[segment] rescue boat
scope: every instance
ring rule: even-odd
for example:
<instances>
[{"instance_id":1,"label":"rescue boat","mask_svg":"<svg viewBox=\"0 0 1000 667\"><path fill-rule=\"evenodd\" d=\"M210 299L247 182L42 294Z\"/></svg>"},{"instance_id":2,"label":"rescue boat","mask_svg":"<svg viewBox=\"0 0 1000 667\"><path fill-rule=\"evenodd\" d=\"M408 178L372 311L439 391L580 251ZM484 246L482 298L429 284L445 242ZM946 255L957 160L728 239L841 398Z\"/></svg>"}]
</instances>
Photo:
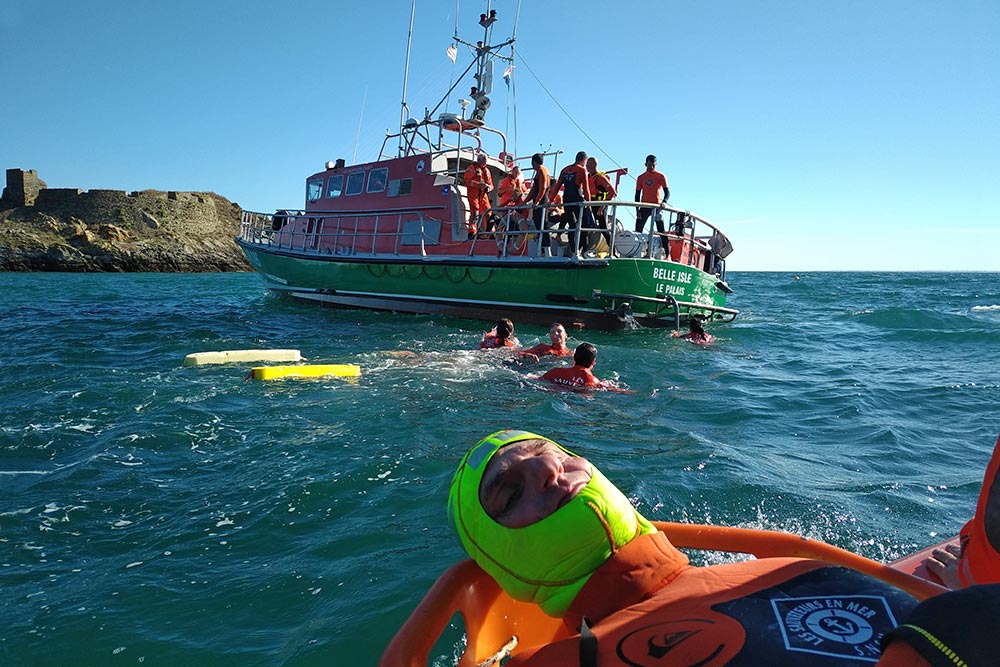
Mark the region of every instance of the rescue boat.
<instances>
[{"instance_id":1,"label":"rescue boat","mask_svg":"<svg viewBox=\"0 0 1000 667\"><path fill-rule=\"evenodd\" d=\"M441 575L385 649L379 663L380 667L427 667L435 643L457 613L462 617L466 642L457 667L485 667L502 664L503 660L525 648L549 644L569 637L570 633L562 621L544 614L538 605L513 600L473 560L464 560L452 566ZM797 557L815 559L863 572L903 590L921 600L946 591L922 566L922 561L939 544L888 564L875 561L823 542L788 533L753 529L653 521L653 525L666 534L672 544L680 548L750 554L757 558Z\"/></svg>"},{"instance_id":2,"label":"rescue boat","mask_svg":"<svg viewBox=\"0 0 1000 667\"><path fill-rule=\"evenodd\" d=\"M669 232L659 234L652 218L644 235L630 231L640 203L623 199L575 203L579 220L601 208L607 221L606 238L585 227L556 233L550 229L550 209L543 211L542 235L531 224L531 206L500 206L491 192L493 218L478 226L470 214L463 172L484 152L494 185L517 163L529 171L530 155L513 155L504 133L485 124L496 63L507 67L514 62L513 37L493 43L497 11L488 9L479 19L483 38L475 43L454 39L471 50L474 82L466 99L457 100L462 113L439 112L440 108L467 79L459 78L438 105L420 117L411 117L404 99L400 131L387 134L376 161L352 164L338 158L305 178L305 208L270 213L243 211L238 243L271 292L330 306L447 315L494 321L499 315L547 326L555 320L604 330L637 325L677 328L694 315L709 321L731 321L739 312L727 306L726 259L734 248L726 235L711 221L687 210L666 206L654 211ZM558 175L561 150L544 154L547 169ZM628 170L611 171L619 180Z\"/></svg>"}]
</instances>

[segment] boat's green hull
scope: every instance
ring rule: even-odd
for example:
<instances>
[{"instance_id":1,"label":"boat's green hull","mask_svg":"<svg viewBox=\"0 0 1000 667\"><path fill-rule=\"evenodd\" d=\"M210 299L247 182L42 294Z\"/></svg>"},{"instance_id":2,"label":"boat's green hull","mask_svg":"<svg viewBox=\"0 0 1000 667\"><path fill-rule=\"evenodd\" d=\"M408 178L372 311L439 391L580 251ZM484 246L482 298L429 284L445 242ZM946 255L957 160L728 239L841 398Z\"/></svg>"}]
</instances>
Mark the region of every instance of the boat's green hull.
<instances>
[{"instance_id":1,"label":"boat's green hull","mask_svg":"<svg viewBox=\"0 0 1000 667\"><path fill-rule=\"evenodd\" d=\"M244 250L271 290L336 306L379 309L419 313L440 313L489 320L506 314L527 321L546 323L559 318L601 328L616 328L633 320L642 325L675 326L694 313L720 318L736 314L725 307L727 287L711 274L666 260L617 258L608 260L556 261L537 260L495 261L422 258L414 261L306 256L275 252L266 247L240 242Z\"/></svg>"}]
</instances>

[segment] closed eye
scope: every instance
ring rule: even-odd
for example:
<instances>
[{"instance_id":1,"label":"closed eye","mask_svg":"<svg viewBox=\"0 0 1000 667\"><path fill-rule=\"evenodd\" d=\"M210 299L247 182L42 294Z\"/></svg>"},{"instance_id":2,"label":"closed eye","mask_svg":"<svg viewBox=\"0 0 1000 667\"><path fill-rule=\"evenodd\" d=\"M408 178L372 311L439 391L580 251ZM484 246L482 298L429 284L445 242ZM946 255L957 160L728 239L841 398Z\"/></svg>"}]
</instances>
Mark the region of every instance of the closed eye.
<instances>
[{"instance_id":1,"label":"closed eye","mask_svg":"<svg viewBox=\"0 0 1000 667\"><path fill-rule=\"evenodd\" d=\"M517 485L508 496L497 516L504 516L510 513L522 495L523 489L523 485Z\"/></svg>"}]
</instances>

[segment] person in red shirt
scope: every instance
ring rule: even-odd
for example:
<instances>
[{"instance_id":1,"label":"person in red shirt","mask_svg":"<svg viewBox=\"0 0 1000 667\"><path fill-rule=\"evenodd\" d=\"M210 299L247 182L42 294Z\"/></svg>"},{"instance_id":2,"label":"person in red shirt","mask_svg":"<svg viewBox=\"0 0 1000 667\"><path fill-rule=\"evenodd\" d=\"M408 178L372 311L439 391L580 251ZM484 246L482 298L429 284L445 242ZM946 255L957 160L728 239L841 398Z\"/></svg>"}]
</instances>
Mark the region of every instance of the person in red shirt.
<instances>
[{"instance_id":1,"label":"person in red shirt","mask_svg":"<svg viewBox=\"0 0 1000 667\"><path fill-rule=\"evenodd\" d=\"M519 343L514 336L514 326L512 322L509 318L502 318L498 320L496 325L491 331L484 334L480 345L480 349L514 348L519 347Z\"/></svg>"},{"instance_id":2,"label":"person in red shirt","mask_svg":"<svg viewBox=\"0 0 1000 667\"><path fill-rule=\"evenodd\" d=\"M487 159L485 153L479 153L475 162L469 165L464 173L464 180L467 190L470 217L469 222L469 238L475 237L481 223L484 228L489 226L490 204L488 194L493 188L492 176L487 166Z\"/></svg>"},{"instance_id":3,"label":"person in red shirt","mask_svg":"<svg viewBox=\"0 0 1000 667\"><path fill-rule=\"evenodd\" d=\"M573 355L573 351L567 347L566 342L568 338L567 333L564 327L561 323L556 322L552 324L549 332L551 344L545 343L541 343L526 350L520 352L520 356L527 361L538 362L540 357L547 356L563 357Z\"/></svg>"},{"instance_id":4,"label":"person in red shirt","mask_svg":"<svg viewBox=\"0 0 1000 667\"><path fill-rule=\"evenodd\" d=\"M541 379L548 381L558 386L574 390L585 389L599 389L626 393L629 391L620 388L612 382L599 380L593 375L592 370L596 362L597 350L593 344L584 342L577 347L574 353L574 367L559 367L551 369L544 374Z\"/></svg>"},{"instance_id":5,"label":"person in red shirt","mask_svg":"<svg viewBox=\"0 0 1000 667\"><path fill-rule=\"evenodd\" d=\"M678 331L674 331L670 334L676 338L688 339L691 343L702 344L706 344L710 343L715 339L712 335L707 333L704 329L700 317L691 317L689 321L689 333L683 335Z\"/></svg>"},{"instance_id":6,"label":"person in red shirt","mask_svg":"<svg viewBox=\"0 0 1000 667\"><path fill-rule=\"evenodd\" d=\"M637 179L637 187L635 195L635 200L640 202L654 204L660 207L665 206L670 194L666 176L655 169L657 163L656 156L651 154L646 157L646 171L639 175ZM642 207L637 210L636 233L642 233L647 220L654 210L653 208ZM661 234L665 233L662 217L658 215L654 218L657 230ZM661 188L664 196L660 198Z\"/></svg>"}]
</instances>

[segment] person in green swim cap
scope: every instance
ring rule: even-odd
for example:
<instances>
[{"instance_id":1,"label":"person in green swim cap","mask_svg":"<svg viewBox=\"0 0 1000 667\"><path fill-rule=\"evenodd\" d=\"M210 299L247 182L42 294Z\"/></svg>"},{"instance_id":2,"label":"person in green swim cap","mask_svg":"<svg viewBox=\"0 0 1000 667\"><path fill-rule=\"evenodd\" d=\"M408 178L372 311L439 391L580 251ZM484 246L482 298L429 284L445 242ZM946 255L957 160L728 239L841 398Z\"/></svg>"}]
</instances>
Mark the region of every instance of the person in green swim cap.
<instances>
[{"instance_id":1,"label":"person in green swim cap","mask_svg":"<svg viewBox=\"0 0 1000 667\"><path fill-rule=\"evenodd\" d=\"M579 632L545 645L518 648L506 667L549 667L563 665L702 665L706 667L729 664L856 665L878 663L879 667L927 666L926 653L893 629L913 613L917 601L910 594L858 571L803 558L768 558L694 568L655 526L639 514L628 499L588 461L544 436L520 430L503 430L481 439L463 458L453 478L448 497L448 516L468 554L512 599L538 604L548 615L561 618L566 628L579 628ZM816 628L798 647L795 632L803 633L803 621ZM847 606L832 617L826 605L830 599ZM890 644L882 656L879 638ZM816 618L799 619L809 611Z\"/></svg>"},{"instance_id":2,"label":"person in green swim cap","mask_svg":"<svg viewBox=\"0 0 1000 667\"><path fill-rule=\"evenodd\" d=\"M527 431L505 430L484 438L465 456L454 477L449 496L449 517L469 555L515 599L536 602L548 615L561 616L592 573L616 551L639 535L655 533L656 529L634 509L629 500L586 459L573 454L550 439Z\"/></svg>"}]
</instances>

